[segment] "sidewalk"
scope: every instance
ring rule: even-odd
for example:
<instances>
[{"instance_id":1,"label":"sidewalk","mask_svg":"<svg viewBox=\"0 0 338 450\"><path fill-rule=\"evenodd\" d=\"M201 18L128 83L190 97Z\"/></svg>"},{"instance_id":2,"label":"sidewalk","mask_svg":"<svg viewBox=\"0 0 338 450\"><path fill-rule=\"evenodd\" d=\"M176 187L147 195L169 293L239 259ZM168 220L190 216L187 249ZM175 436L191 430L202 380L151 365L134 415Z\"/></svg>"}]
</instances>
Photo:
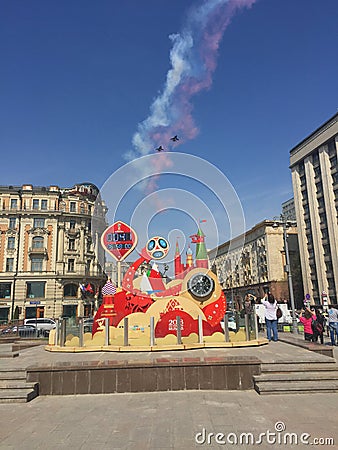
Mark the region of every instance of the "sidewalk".
<instances>
[{"instance_id":1,"label":"sidewalk","mask_svg":"<svg viewBox=\"0 0 338 450\"><path fill-rule=\"evenodd\" d=\"M28 404L0 404L0 449L26 450L35 449L117 449L189 449L197 447L204 448L251 448L272 449L274 444L265 442L254 445L217 445L213 436L209 445L195 443L196 432L223 433L252 433L256 439L260 433L275 432L275 422L284 422L276 426L288 433L311 433L310 442L314 438L335 438L336 446L320 445L320 448L338 448L338 394L299 394L260 396L254 391L182 391L174 392L39 397ZM264 362L293 360L326 361L327 357L281 342L273 342L260 348L216 349L207 351L208 356L224 354L228 356L248 355L260 357ZM123 358L141 358L159 356L140 353L134 354L109 354L105 353L77 354L54 354L44 351L41 346L21 351L18 358L1 360L1 364L26 367L32 364L57 363L84 359L92 361ZM163 352L162 356L186 357L187 352ZM280 448L310 448L302 445L293 446L288 443ZM194 355L205 356L205 350L194 350ZM203 434L198 437L203 442Z\"/></svg>"}]
</instances>

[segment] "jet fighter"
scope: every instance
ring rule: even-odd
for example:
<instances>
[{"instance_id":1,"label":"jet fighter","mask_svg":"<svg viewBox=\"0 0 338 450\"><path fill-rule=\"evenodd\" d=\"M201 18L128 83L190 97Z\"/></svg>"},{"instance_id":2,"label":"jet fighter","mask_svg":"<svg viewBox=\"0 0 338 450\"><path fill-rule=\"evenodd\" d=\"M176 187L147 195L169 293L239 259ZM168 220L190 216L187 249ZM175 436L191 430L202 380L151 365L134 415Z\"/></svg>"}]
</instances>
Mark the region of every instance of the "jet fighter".
<instances>
[{"instance_id":1,"label":"jet fighter","mask_svg":"<svg viewBox=\"0 0 338 450\"><path fill-rule=\"evenodd\" d=\"M178 136L176 135L173 137L169 139L174 142L175 142L179 140Z\"/></svg>"},{"instance_id":2,"label":"jet fighter","mask_svg":"<svg viewBox=\"0 0 338 450\"><path fill-rule=\"evenodd\" d=\"M160 152L160 151L164 151L164 149L161 144L158 148L155 149Z\"/></svg>"}]
</instances>

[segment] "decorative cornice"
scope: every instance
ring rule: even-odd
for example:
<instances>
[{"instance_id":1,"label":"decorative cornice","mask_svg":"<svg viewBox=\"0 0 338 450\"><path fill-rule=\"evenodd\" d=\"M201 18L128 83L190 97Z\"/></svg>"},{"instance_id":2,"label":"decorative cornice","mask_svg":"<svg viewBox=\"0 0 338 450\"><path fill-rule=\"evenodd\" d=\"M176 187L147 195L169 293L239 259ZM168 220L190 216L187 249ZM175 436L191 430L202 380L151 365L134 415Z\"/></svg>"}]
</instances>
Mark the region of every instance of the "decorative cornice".
<instances>
[{"instance_id":1,"label":"decorative cornice","mask_svg":"<svg viewBox=\"0 0 338 450\"><path fill-rule=\"evenodd\" d=\"M50 233L50 231L46 228L42 228L38 227L36 228L30 228L32 229L28 230L28 234L32 234L36 236L43 235L49 235Z\"/></svg>"}]
</instances>

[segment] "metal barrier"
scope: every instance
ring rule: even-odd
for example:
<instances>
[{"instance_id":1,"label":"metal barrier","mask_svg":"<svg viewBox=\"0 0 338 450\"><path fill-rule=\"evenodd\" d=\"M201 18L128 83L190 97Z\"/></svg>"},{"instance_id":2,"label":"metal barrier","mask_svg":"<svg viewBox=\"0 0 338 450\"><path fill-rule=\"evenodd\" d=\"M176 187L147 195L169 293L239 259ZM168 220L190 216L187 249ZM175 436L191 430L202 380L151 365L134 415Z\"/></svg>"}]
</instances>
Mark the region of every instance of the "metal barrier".
<instances>
[{"instance_id":1,"label":"metal barrier","mask_svg":"<svg viewBox=\"0 0 338 450\"><path fill-rule=\"evenodd\" d=\"M128 334L129 330L129 322L128 317L125 317L124 320L124 346L129 346L129 338Z\"/></svg>"},{"instance_id":2,"label":"metal barrier","mask_svg":"<svg viewBox=\"0 0 338 450\"><path fill-rule=\"evenodd\" d=\"M152 315L150 318L150 346L155 346L155 331L154 322L154 318Z\"/></svg>"},{"instance_id":3,"label":"metal barrier","mask_svg":"<svg viewBox=\"0 0 338 450\"><path fill-rule=\"evenodd\" d=\"M182 335L181 322L181 318L180 316L176 316L177 328L177 344L180 345L182 344Z\"/></svg>"}]
</instances>

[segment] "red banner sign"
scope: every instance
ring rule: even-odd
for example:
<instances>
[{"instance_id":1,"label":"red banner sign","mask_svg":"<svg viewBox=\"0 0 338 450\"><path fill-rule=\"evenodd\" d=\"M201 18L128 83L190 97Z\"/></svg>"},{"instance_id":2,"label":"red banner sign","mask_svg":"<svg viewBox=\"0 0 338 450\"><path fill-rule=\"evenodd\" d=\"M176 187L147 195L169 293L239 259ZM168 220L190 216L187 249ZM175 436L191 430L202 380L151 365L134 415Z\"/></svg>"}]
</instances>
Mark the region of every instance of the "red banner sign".
<instances>
[{"instance_id":1,"label":"red banner sign","mask_svg":"<svg viewBox=\"0 0 338 450\"><path fill-rule=\"evenodd\" d=\"M108 227L103 233L101 239L101 244L104 249L112 256L118 261L122 261L129 254L133 251L136 246L137 242L137 235L135 231L128 225L121 221L118 221Z\"/></svg>"}]
</instances>

